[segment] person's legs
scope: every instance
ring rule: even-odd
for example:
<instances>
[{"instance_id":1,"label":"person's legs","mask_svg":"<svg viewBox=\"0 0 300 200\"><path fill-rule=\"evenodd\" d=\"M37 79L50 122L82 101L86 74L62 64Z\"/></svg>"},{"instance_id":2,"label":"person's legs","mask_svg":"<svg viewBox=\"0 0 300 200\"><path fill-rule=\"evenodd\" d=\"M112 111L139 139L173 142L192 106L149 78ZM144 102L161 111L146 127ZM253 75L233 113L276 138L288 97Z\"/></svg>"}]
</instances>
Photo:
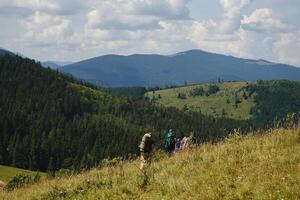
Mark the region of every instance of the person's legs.
<instances>
[{"instance_id":1,"label":"person's legs","mask_svg":"<svg viewBox=\"0 0 300 200\"><path fill-rule=\"evenodd\" d=\"M143 170L144 166L146 163L145 156L144 152L140 152L140 162L141 160L140 166L140 170Z\"/></svg>"},{"instance_id":2,"label":"person's legs","mask_svg":"<svg viewBox=\"0 0 300 200\"><path fill-rule=\"evenodd\" d=\"M143 170L145 166L150 164L151 160L151 158L150 153L141 152L141 159L140 157L141 160L140 169Z\"/></svg>"}]
</instances>

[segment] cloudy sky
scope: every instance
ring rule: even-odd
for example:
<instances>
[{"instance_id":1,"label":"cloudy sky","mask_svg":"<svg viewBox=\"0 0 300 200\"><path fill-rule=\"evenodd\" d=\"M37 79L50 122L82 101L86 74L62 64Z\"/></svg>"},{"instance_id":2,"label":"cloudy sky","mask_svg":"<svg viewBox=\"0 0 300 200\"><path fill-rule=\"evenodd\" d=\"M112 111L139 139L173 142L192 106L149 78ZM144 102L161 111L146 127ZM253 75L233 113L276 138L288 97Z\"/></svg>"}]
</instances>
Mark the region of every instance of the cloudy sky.
<instances>
[{"instance_id":1,"label":"cloudy sky","mask_svg":"<svg viewBox=\"0 0 300 200\"><path fill-rule=\"evenodd\" d=\"M300 0L294 0L25 0L0 0L0 47L5 48L42 61L49 60L74 61L106 54L158 53L163 54L170 54L191 49L198 49L246 58L263 59L300 66Z\"/></svg>"}]
</instances>

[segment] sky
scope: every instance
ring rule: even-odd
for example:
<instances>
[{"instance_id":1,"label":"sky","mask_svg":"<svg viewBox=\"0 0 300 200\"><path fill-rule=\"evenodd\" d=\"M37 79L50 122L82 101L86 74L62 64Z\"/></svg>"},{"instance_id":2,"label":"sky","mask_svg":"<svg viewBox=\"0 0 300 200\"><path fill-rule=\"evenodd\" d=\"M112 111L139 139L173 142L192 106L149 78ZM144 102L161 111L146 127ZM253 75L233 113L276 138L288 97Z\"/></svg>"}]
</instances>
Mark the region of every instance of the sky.
<instances>
[{"instance_id":1,"label":"sky","mask_svg":"<svg viewBox=\"0 0 300 200\"><path fill-rule=\"evenodd\" d=\"M244 58L260 59L300 66L300 0L294 0L25 0L0 0L0 47L4 48L41 61L51 60L62 61L76 61L106 54L119 54L126 55L139 53L156 54L171 54L192 49L196 49Z\"/></svg>"}]
</instances>

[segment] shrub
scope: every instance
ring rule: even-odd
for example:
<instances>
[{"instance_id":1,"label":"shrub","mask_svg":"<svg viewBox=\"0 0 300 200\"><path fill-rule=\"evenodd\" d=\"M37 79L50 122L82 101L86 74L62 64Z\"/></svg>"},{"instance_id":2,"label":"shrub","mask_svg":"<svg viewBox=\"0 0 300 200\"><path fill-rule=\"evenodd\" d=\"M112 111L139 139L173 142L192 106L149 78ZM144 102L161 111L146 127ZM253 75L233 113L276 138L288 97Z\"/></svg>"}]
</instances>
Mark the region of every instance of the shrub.
<instances>
[{"instance_id":1,"label":"shrub","mask_svg":"<svg viewBox=\"0 0 300 200\"><path fill-rule=\"evenodd\" d=\"M186 94L182 93L178 93L177 98L180 99L186 99Z\"/></svg>"},{"instance_id":2,"label":"shrub","mask_svg":"<svg viewBox=\"0 0 300 200\"><path fill-rule=\"evenodd\" d=\"M214 94L220 91L220 88L216 85L209 85L208 89L206 93L207 96Z\"/></svg>"},{"instance_id":3,"label":"shrub","mask_svg":"<svg viewBox=\"0 0 300 200\"><path fill-rule=\"evenodd\" d=\"M194 88L194 89L190 91L190 96L194 96L192 97L199 96L204 96L205 95L205 91L204 91L203 87L196 87L198 88Z\"/></svg>"},{"instance_id":4,"label":"shrub","mask_svg":"<svg viewBox=\"0 0 300 200\"><path fill-rule=\"evenodd\" d=\"M12 191L18 188L19 188L36 183L40 181L40 177L41 177L38 172L36 175L32 175L22 174L20 173L13 177L7 184L4 189L7 191Z\"/></svg>"},{"instance_id":5,"label":"shrub","mask_svg":"<svg viewBox=\"0 0 300 200\"><path fill-rule=\"evenodd\" d=\"M123 159L122 157L118 157L114 158L110 160L108 159L104 159L102 162L102 166L107 167L114 167L122 163Z\"/></svg>"},{"instance_id":6,"label":"shrub","mask_svg":"<svg viewBox=\"0 0 300 200\"><path fill-rule=\"evenodd\" d=\"M242 103L242 101L238 98L235 99L235 104L234 104L237 109L238 105Z\"/></svg>"},{"instance_id":7,"label":"shrub","mask_svg":"<svg viewBox=\"0 0 300 200\"><path fill-rule=\"evenodd\" d=\"M296 113L288 113L286 116L285 120L284 121L286 127L291 128L296 126L297 124L297 117Z\"/></svg>"}]
</instances>

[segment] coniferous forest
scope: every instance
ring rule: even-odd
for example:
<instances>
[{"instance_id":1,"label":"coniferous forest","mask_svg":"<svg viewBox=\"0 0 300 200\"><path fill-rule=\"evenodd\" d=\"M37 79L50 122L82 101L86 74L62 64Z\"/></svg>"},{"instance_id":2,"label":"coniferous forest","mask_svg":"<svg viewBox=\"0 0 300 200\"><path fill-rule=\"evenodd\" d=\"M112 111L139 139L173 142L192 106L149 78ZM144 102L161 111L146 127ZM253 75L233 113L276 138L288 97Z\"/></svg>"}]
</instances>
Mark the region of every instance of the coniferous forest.
<instances>
[{"instance_id":1,"label":"coniferous forest","mask_svg":"<svg viewBox=\"0 0 300 200\"><path fill-rule=\"evenodd\" d=\"M94 87L52 70L44 68L33 60L16 56L1 56L0 62L0 164L14 166L33 170L50 171L65 168L77 170L94 166L100 163L102 159L120 156L127 158L137 153L137 146L142 135L147 131L152 131L155 139L155 148L161 148L165 132L170 128L174 129L177 135L181 136L192 132L197 142L217 140L229 134L235 128L245 129L249 125L245 122L232 120L224 118L216 118L208 117L196 112L184 112L174 108L165 108L149 100L126 97L113 96L104 89Z\"/></svg>"}]
</instances>

